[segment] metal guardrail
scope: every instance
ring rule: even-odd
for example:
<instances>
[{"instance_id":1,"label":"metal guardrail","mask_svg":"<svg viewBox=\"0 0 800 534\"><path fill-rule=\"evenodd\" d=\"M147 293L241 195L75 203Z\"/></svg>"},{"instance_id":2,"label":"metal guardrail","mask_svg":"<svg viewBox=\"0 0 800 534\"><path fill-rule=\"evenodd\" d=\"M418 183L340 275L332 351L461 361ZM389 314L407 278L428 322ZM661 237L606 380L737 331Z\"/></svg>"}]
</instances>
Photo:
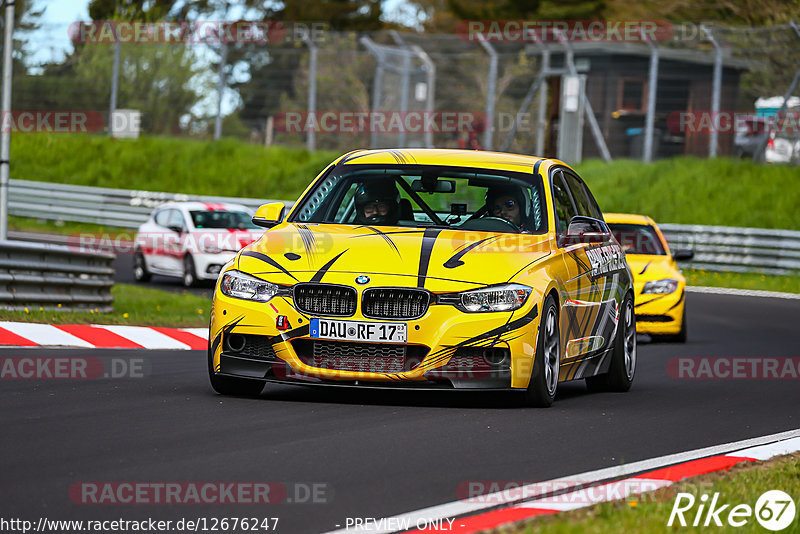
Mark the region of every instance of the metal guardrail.
<instances>
[{"instance_id":1,"label":"metal guardrail","mask_svg":"<svg viewBox=\"0 0 800 534\"><path fill-rule=\"evenodd\" d=\"M21 180L10 180L9 212L13 215L43 219L83 222L130 228L136 228L146 220L153 208L170 201L197 201L215 203L229 202L242 204L253 209L272 200L243 198L204 196L158 192L101 188ZM673 249L688 248L695 251L695 259L683 265L695 268L719 271L760 272L775 274L784 274L800 271L800 231L715 226L660 224ZM279 201L291 206L292 201Z\"/></svg>"},{"instance_id":2,"label":"metal guardrail","mask_svg":"<svg viewBox=\"0 0 800 534\"><path fill-rule=\"evenodd\" d=\"M164 203L172 201L196 201L214 203L239 203L253 209L271 200L246 198L205 196L159 192L103 188L22 180L10 180L9 191L9 213L16 216L89 223L127 228L135 228L145 222L154 208Z\"/></svg>"},{"instance_id":3,"label":"metal guardrail","mask_svg":"<svg viewBox=\"0 0 800 534\"><path fill-rule=\"evenodd\" d=\"M65 246L14 241L0 241L0 307L13 310L21 310L25 308L37 308L56 309L68 311L93 310L100 312L113 311L111 290L114 272L111 263L116 256L106 253L92 253L75 251Z\"/></svg>"},{"instance_id":4,"label":"metal guardrail","mask_svg":"<svg viewBox=\"0 0 800 534\"><path fill-rule=\"evenodd\" d=\"M758 272L772 274L790 274L800 272L800 231L697 225L659 224L673 251L679 249L692 249L695 254L693 261L681 264L693 268L717 271Z\"/></svg>"}]
</instances>

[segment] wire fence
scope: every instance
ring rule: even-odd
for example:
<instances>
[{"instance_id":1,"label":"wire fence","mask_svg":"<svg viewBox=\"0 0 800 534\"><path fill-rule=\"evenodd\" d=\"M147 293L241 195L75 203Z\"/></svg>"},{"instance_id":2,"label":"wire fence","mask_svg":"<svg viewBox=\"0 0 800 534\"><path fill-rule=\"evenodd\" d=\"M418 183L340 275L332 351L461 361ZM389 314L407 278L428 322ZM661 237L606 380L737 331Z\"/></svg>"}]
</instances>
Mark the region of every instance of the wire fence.
<instances>
[{"instance_id":1,"label":"wire fence","mask_svg":"<svg viewBox=\"0 0 800 534\"><path fill-rule=\"evenodd\" d=\"M594 35L590 24L577 33L576 23L508 32L511 21L459 25L465 29L455 34L400 33L393 31L337 34L316 23L286 24L261 23L259 32L241 23L208 23L204 34L196 27L171 39L167 27L152 23L124 28L118 23L70 24L71 50L66 58L47 58L32 52L58 48L53 42L29 43L28 71L14 76L14 129L26 131L23 112L31 110L94 113L89 130L122 136L148 134L208 137L233 136L258 144L294 145L341 152L360 147L459 147L556 156L574 163L585 158L650 160L680 155L743 157L773 163L800 164L800 28L796 23L763 28L658 24L655 30L643 23L604 21Z\"/></svg>"}]
</instances>

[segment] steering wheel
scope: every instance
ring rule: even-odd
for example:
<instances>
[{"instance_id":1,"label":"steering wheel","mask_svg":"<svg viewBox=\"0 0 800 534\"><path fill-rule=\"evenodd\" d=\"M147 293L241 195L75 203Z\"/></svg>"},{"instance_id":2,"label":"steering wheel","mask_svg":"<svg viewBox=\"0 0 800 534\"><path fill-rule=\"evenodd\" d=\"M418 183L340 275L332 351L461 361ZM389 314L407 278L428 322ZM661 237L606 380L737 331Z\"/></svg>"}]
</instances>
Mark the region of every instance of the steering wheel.
<instances>
[{"instance_id":1,"label":"steering wheel","mask_svg":"<svg viewBox=\"0 0 800 534\"><path fill-rule=\"evenodd\" d=\"M521 233L521 229L515 224L507 220L500 217L488 216L490 217L485 217L469 219L458 227L465 230L488 231L497 231L501 232L508 231L509 228L515 233Z\"/></svg>"}]
</instances>

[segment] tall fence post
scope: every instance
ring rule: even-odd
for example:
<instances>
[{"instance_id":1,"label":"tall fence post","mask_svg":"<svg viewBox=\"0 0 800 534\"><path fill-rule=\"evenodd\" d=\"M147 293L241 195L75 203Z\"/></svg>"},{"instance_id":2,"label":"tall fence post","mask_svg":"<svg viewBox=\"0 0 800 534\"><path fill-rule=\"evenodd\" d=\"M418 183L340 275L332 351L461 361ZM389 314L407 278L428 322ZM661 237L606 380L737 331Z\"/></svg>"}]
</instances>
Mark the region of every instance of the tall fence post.
<instances>
[{"instance_id":1,"label":"tall fence post","mask_svg":"<svg viewBox=\"0 0 800 534\"><path fill-rule=\"evenodd\" d=\"M713 72L712 91L712 105L711 113L714 123L718 122L720 107L721 86L722 78L722 48L714 36L710 28L704 25L700 26L706 36L715 48L715 55ZM718 150L718 133L716 125L712 125L709 141L709 157L716 157Z\"/></svg>"},{"instance_id":2,"label":"tall fence post","mask_svg":"<svg viewBox=\"0 0 800 534\"><path fill-rule=\"evenodd\" d=\"M488 79L485 109L486 116L485 120L484 141L484 150L492 150L493 146L493 136L495 112L496 88L498 65L498 55L494 48L486 40L482 34L478 34L477 38L479 43L488 54L490 59L487 77Z\"/></svg>"},{"instance_id":3,"label":"tall fence post","mask_svg":"<svg viewBox=\"0 0 800 534\"><path fill-rule=\"evenodd\" d=\"M377 113L380 108L380 104L382 99L382 89L385 57L381 51L370 38L366 36L362 36L359 40L376 60L376 64L375 76L373 84L372 105L372 110L373 114ZM370 148L373 149L377 147L378 132L374 128L370 128Z\"/></svg>"},{"instance_id":4,"label":"tall fence post","mask_svg":"<svg viewBox=\"0 0 800 534\"><path fill-rule=\"evenodd\" d=\"M111 84L111 88L109 110L109 122L108 131L110 136L114 137L114 114L117 108L118 89L120 61L120 43L119 36L115 34L114 51Z\"/></svg>"},{"instance_id":5,"label":"tall fence post","mask_svg":"<svg viewBox=\"0 0 800 534\"><path fill-rule=\"evenodd\" d=\"M424 50L419 46L415 45L411 48L417 56L423 63L426 69L427 86L426 101L426 111L429 116L433 113L434 109L436 70L435 64ZM425 137L425 143L427 148L434 148L433 131L427 127L424 133Z\"/></svg>"},{"instance_id":6,"label":"tall fence post","mask_svg":"<svg viewBox=\"0 0 800 534\"><path fill-rule=\"evenodd\" d=\"M653 42L646 38L644 30L640 33L650 49L649 79L648 84L647 109L645 123L645 132L643 156L643 160L647 163L652 162L653 156L654 132L654 124L656 108L656 99L658 79L659 57L659 52L658 48Z\"/></svg>"},{"instance_id":7,"label":"tall fence post","mask_svg":"<svg viewBox=\"0 0 800 534\"><path fill-rule=\"evenodd\" d=\"M309 117L315 115L316 111L317 83L317 62L318 48L308 33L303 34L303 39L308 46L310 55L309 60L309 73L308 106L308 113ZM312 127L307 133L306 141L307 149L312 152L315 148L315 133ZM315 120L312 124L316 124Z\"/></svg>"},{"instance_id":8,"label":"tall fence post","mask_svg":"<svg viewBox=\"0 0 800 534\"><path fill-rule=\"evenodd\" d=\"M12 61L14 14L14 0L6 0L4 38L3 61L1 111L3 120L11 111L12 79ZM10 153L10 129L3 128L0 133L0 240L6 240L8 227L8 201Z\"/></svg>"},{"instance_id":9,"label":"tall fence post","mask_svg":"<svg viewBox=\"0 0 800 534\"><path fill-rule=\"evenodd\" d=\"M403 50L401 80L400 110L401 116L405 117L408 110L408 97L410 82L410 73L411 67L410 63L411 57L408 49ZM397 44L402 47L407 48L407 44L402 38L396 30L390 30L390 34ZM407 139L405 128L400 128L398 135L398 147L405 147Z\"/></svg>"},{"instance_id":10,"label":"tall fence post","mask_svg":"<svg viewBox=\"0 0 800 534\"><path fill-rule=\"evenodd\" d=\"M222 124L222 104L226 77L225 74L226 62L227 64L228 47L227 43L222 42L220 63L218 72L217 91L217 106L214 133L214 139L217 140L221 138Z\"/></svg>"},{"instance_id":11,"label":"tall fence post","mask_svg":"<svg viewBox=\"0 0 800 534\"><path fill-rule=\"evenodd\" d=\"M545 146L545 137L547 118L548 92L548 85L547 78L543 77L538 92L537 120L536 141L536 150L535 154L538 156L544 156ZM547 73L550 69L550 50L545 44L541 43L542 71Z\"/></svg>"}]
</instances>

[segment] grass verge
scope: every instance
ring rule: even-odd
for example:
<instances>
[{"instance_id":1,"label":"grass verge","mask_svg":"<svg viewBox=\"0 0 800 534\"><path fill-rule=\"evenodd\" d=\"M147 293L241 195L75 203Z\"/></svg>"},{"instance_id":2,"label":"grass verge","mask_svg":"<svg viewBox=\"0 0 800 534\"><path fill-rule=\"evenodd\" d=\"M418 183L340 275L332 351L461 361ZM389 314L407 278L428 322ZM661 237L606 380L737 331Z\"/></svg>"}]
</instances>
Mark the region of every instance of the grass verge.
<instances>
[{"instance_id":1,"label":"grass verge","mask_svg":"<svg viewBox=\"0 0 800 534\"><path fill-rule=\"evenodd\" d=\"M572 512L540 517L502 530L510 534L528 534L542 532L561 534L581 533L588 534L618 533L623 532L639 533L683 531L710 531L724 533L770 532L758 523L755 517L750 517L746 525L736 528L725 524L728 512L737 504L746 504L754 509L758 497L766 491L780 489L796 500L800 497L800 454L794 454L757 464L739 464L727 472L714 473L692 478L650 494L631 496L628 500L601 504ZM718 505L731 504L719 517L725 526L694 527L687 521L688 527L681 527L676 521L671 528L666 526L678 492L690 493L697 499L695 507L683 516L693 521L699 505L699 499L704 493L711 499L714 493L719 492ZM800 532L800 510L798 510L794 522L781 532L785 534ZM706 518L704 513L701 524Z\"/></svg>"},{"instance_id":2,"label":"grass verge","mask_svg":"<svg viewBox=\"0 0 800 534\"><path fill-rule=\"evenodd\" d=\"M682 272L690 286L702 286L771 291L791 293L800 293L800 276L784 275L775 275L752 273L718 272L682 268Z\"/></svg>"},{"instance_id":3,"label":"grass verge","mask_svg":"<svg viewBox=\"0 0 800 534\"><path fill-rule=\"evenodd\" d=\"M0 309L0 320L56 324L122 324L148 326L183 327L203 327L209 324L211 303L210 299L185 292L182 294L127 284L115 284L111 291L114 297L114 313L74 312L62 312L55 310L43 310L28 307L28 311L10 311Z\"/></svg>"},{"instance_id":4,"label":"grass verge","mask_svg":"<svg viewBox=\"0 0 800 534\"><path fill-rule=\"evenodd\" d=\"M14 134L10 172L13 178L93 186L225 196L293 200L338 153L277 146L267 148L233 139L214 141L146 136L133 140L116 140L101 135L37 134ZM589 160L577 166L604 211L647 214L659 222L769 228L800 229L800 166L760 165L747 160L724 158L705 159L689 157L677 157L648 164L633 160L618 160L608 164L598 160Z\"/></svg>"}]
</instances>

